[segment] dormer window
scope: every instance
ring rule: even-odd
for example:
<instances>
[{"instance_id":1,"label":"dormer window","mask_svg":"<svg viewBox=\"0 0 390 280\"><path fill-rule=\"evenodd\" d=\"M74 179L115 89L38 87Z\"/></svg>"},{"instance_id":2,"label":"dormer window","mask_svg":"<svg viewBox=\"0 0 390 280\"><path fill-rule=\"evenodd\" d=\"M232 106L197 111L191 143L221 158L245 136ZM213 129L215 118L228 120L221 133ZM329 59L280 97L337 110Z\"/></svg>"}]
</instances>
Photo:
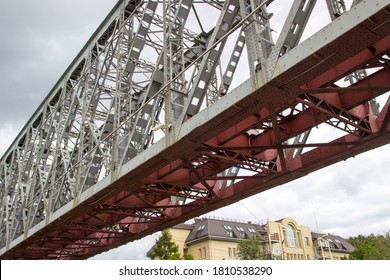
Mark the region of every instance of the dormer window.
<instances>
[{"instance_id":1,"label":"dormer window","mask_svg":"<svg viewBox=\"0 0 390 280\"><path fill-rule=\"evenodd\" d=\"M242 227L236 226L236 229L241 232L244 232L244 229Z\"/></svg>"},{"instance_id":2,"label":"dormer window","mask_svg":"<svg viewBox=\"0 0 390 280\"><path fill-rule=\"evenodd\" d=\"M248 228L248 231L252 233L256 233L256 230L252 228Z\"/></svg>"},{"instance_id":3,"label":"dormer window","mask_svg":"<svg viewBox=\"0 0 390 280\"><path fill-rule=\"evenodd\" d=\"M234 238L236 238L236 236L231 226L227 225L223 225L223 226L227 233L229 237Z\"/></svg>"},{"instance_id":4,"label":"dormer window","mask_svg":"<svg viewBox=\"0 0 390 280\"><path fill-rule=\"evenodd\" d=\"M202 231L205 227L205 224L201 225L200 225L197 230L195 236L195 237L199 238L201 235Z\"/></svg>"},{"instance_id":5,"label":"dormer window","mask_svg":"<svg viewBox=\"0 0 390 280\"><path fill-rule=\"evenodd\" d=\"M247 234L243 228L239 226L236 226L237 231L238 231L241 238L246 239L248 238Z\"/></svg>"},{"instance_id":6,"label":"dormer window","mask_svg":"<svg viewBox=\"0 0 390 280\"><path fill-rule=\"evenodd\" d=\"M199 226L197 231L202 231L205 227L204 223L203 225Z\"/></svg>"}]
</instances>

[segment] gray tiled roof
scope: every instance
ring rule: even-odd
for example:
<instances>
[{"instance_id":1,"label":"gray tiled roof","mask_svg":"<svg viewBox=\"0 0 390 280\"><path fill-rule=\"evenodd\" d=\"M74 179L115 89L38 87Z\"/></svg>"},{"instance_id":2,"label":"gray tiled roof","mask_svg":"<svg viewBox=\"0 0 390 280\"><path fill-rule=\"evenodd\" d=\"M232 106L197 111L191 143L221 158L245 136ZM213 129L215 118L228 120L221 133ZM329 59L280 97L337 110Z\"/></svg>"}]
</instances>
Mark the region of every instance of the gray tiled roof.
<instances>
[{"instance_id":1,"label":"gray tiled roof","mask_svg":"<svg viewBox=\"0 0 390 280\"><path fill-rule=\"evenodd\" d=\"M184 224L183 223L173 226L174 229L186 229L191 230L195 227L194 226L193 224Z\"/></svg>"},{"instance_id":2,"label":"gray tiled roof","mask_svg":"<svg viewBox=\"0 0 390 280\"><path fill-rule=\"evenodd\" d=\"M196 219L192 230L187 238L186 243L191 243L202 240L207 239L219 239L223 240L230 239L244 239L254 234L260 235L261 232L264 232L264 227L258 224L247 222L240 222L225 220L210 218L203 218L199 219Z\"/></svg>"}]
</instances>

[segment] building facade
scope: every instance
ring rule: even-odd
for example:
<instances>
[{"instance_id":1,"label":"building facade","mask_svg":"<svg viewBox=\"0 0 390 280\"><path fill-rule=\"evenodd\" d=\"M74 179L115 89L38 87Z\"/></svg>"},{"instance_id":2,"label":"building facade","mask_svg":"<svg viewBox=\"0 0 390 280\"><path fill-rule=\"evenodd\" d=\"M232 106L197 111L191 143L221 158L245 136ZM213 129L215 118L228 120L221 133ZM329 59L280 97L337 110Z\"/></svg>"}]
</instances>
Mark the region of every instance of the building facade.
<instances>
[{"instance_id":1,"label":"building facade","mask_svg":"<svg viewBox=\"0 0 390 280\"><path fill-rule=\"evenodd\" d=\"M315 259L315 253L310 228L305 226L300 226L293 218L286 218L276 221L268 221L265 226L266 231L265 240L266 240L265 247L267 251L271 253L273 258L291 260L311 260Z\"/></svg>"},{"instance_id":2,"label":"building facade","mask_svg":"<svg viewBox=\"0 0 390 280\"><path fill-rule=\"evenodd\" d=\"M247 239L252 235L257 235L263 244L266 253L270 259L299 260L330 260L347 259L349 255L355 248L343 238L338 235L317 233L311 232L309 227L299 225L293 218L290 217L275 221L268 221L263 225L250 222L245 222L225 219L213 218L196 218L192 224L180 224L167 230L172 234L173 241L179 246L180 255L191 254L195 260L232 260L239 259L237 248L239 241Z\"/></svg>"},{"instance_id":3,"label":"building facade","mask_svg":"<svg viewBox=\"0 0 390 280\"><path fill-rule=\"evenodd\" d=\"M260 237L264 235L264 227L257 224L222 219L202 218L198 218L191 224L180 224L167 230L171 233L174 242L179 246L179 251L182 255L186 254L190 254L197 260L211 260L234 259L238 259L237 250L238 241L246 239L251 235L257 234Z\"/></svg>"}]
</instances>

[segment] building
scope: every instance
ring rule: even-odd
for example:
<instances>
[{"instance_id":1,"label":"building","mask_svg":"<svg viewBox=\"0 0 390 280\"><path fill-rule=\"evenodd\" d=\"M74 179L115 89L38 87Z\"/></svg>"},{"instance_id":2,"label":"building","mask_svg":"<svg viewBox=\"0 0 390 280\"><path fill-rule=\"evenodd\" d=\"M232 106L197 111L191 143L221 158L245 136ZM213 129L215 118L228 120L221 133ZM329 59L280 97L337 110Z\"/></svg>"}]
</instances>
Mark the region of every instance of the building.
<instances>
[{"instance_id":1,"label":"building","mask_svg":"<svg viewBox=\"0 0 390 280\"><path fill-rule=\"evenodd\" d=\"M264 229L261 225L223 219L201 218L203 219L196 219L193 225L193 229L189 232L184 244L185 252L192 255L196 259L220 260L223 259L238 259L237 254L237 246L239 240L247 239L251 235L256 235L260 236L264 235ZM172 231L172 236L175 236Z\"/></svg>"},{"instance_id":2,"label":"building","mask_svg":"<svg viewBox=\"0 0 390 280\"><path fill-rule=\"evenodd\" d=\"M316 233L312 232L312 239L315 247L314 248L317 259L324 260L333 260L348 259L349 253L356 248L353 246L344 239L338 236L332 234L328 234Z\"/></svg>"},{"instance_id":3,"label":"building","mask_svg":"<svg viewBox=\"0 0 390 280\"><path fill-rule=\"evenodd\" d=\"M269 221L265 224L266 234L265 239L266 241L265 246L266 250L272 254L273 258L291 260L311 260L315 259L315 255L311 232L309 227L299 225L294 219L289 217L276 221Z\"/></svg>"},{"instance_id":4,"label":"building","mask_svg":"<svg viewBox=\"0 0 390 280\"><path fill-rule=\"evenodd\" d=\"M309 227L299 225L293 218L290 217L275 221L268 221L263 225L250 222L246 222L226 219L214 218L197 218L190 224L180 224L167 230L171 233L174 242L179 246L179 251L182 255L187 254L191 254L195 260L231 260L238 259L237 250L238 242L247 238L252 235L257 235L263 243L266 252L270 258L274 259L297 260L313 260L344 259L349 257L349 253L355 249L354 247L341 237L333 234L323 234L311 232Z\"/></svg>"}]
</instances>

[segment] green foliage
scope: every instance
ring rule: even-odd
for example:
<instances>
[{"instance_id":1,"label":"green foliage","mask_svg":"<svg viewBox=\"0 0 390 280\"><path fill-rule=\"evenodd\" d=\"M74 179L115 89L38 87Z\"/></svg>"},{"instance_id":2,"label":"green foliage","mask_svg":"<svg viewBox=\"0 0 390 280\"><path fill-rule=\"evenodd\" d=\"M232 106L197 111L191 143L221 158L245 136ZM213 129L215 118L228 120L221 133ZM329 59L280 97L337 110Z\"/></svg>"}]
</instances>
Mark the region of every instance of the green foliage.
<instances>
[{"instance_id":1,"label":"green foliage","mask_svg":"<svg viewBox=\"0 0 390 280\"><path fill-rule=\"evenodd\" d=\"M168 231L164 230L162 234L158 240L156 240L156 242L151 252L147 254L147 258L148 257L154 260L154 259L165 260L180 260L180 254L178 251L178 245L173 242L172 240L172 236Z\"/></svg>"},{"instance_id":2,"label":"green foliage","mask_svg":"<svg viewBox=\"0 0 390 280\"><path fill-rule=\"evenodd\" d=\"M194 260L194 257L190 254L186 254L183 256L183 260Z\"/></svg>"},{"instance_id":3,"label":"green foliage","mask_svg":"<svg viewBox=\"0 0 390 280\"><path fill-rule=\"evenodd\" d=\"M254 235L247 238L249 239L239 241L238 244L237 251L238 257L242 260L263 260L268 259L263 246L260 241L259 237L255 235Z\"/></svg>"},{"instance_id":4,"label":"green foliage","mask_svg":"<svg viewBox=\"0 0 390 280\"><path fill-rule=\"evenodd\" d=\"M181 258L178 245L174 242L172 240L172 236L168 231L164 230L158 240L157 240L150 253L147 254L147 257L151 258L153 260L157 259L158 260L192 260L194 259L192 255L188 254L186 254Z\"/></svg>"},{"instance_id":5,"label":"green foliage","mask_svg":"<svg viewBox=\"0 0 390 280\"><path fill-rule=\"evenodd\" d=\"M272 259L275 260L283 260L283 256L281 255L272 255Z\"/></svg>"},{"instance_id":6,"label":"green foliage","mask_svg":"<svg viewBox=\"0 0 390 280\"><path fill-rule=\"evenodd\" d=\"M350 254L350 259L359 260L390 260L390 231L382 235L376 235L372 234L367 236L359 235L355 237L350 237L347 241L357 248Z\"/></svg>"}]
</instances>

